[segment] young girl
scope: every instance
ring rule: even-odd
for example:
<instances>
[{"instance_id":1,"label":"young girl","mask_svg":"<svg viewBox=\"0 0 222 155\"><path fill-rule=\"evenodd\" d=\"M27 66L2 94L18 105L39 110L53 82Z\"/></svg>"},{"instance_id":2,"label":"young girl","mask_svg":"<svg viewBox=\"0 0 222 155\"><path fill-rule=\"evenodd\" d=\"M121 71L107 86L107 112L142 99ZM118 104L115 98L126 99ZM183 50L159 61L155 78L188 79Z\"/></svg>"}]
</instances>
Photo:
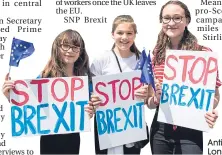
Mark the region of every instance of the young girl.
<instances>
[{"instance_id":1,"label":"young girl","mask_svg":"<svg viewBox=\"0 0 222 155\"><path fill-rule=\"evenodd\" d=\"M154 55L153 61L153 65L155 77L159 82L156 83L158 88L156 95L157 99L150 97L147 101L149 107L156 108L156 111L151 128L151 149L153 154L202 154L203 150L203 139L202 132L195 130L163 123L157 121L157 116L158 112L161 93L160 86L162 84L165 61L165 55L166 49L184 50L203 51L210 51L210 49L206 47L199 45L195 36L189 31L187 27L191 20L191 16L189 11L186 5L179 1L168 1L162 8L160 14L159 19L162 24L162 29L159 34L156 46L153 53ZM217 113L214 109L213 111L212 113L207 113L205 117L207 122L212 128L217 118ZM218 87L222 84L221 83L217 76L215 96L214 103L214 108L215 108L219 101L219 91Z\"/></svg>"},{"instance_id":2,"label":"young girl","mask_svg":"<svg viewBox=\"0 0 222 155\"><path fill-rule=\"evenodd\" d=\"M101 75L116 74L122 72L126 72L134 70L135 68L140 55L140 53L136 46L134 41L136 36L137 30L136 25L132 17L128 15L121 15L117 17L116 17L113 23L112 30L112 36L115 42L111 50L106 52L106 53L93 61L91 67L91 72L95 75ZM137 143L125 144L127 145L112 148L107 150L100 150L99 147L98 135L97 131L96 122L95 125L95 146L96 154L140 154L140 151L141 147L137 147ZM148 139L144 141L143 140L141 145L145 146L148 142L149 140Z\"/></svg>"},{"instance_id":3,"label":"young girl","mask_svg":"<svg viewBox=\"0 0 222 155\"><path fill-rule=\"evenodd\" d=\"M91 80L89 65L88 56L85 49L85 45L83 40L81 36L78 32L74 30L68 29L57 36L52 44L51 57L48 62L41 75L39 76L42 78L63 77L80 76L88 76L90 82ZM40 143L40 154L79 154L80 142L80 137L79 133L70 133L68 134L63 134L47 135L41 136ZM100 104L100 100L96 95L92 95L88 105L84 108L89 114L91 118L94 113L94 106ZM14 87L13 81L8 80L7 81L8 77L6 77L6 81L3 85L3 92L5 96L9 99L9 90ZM88 93L84 95L89 95Z\"/></svg>"}]
</instances>

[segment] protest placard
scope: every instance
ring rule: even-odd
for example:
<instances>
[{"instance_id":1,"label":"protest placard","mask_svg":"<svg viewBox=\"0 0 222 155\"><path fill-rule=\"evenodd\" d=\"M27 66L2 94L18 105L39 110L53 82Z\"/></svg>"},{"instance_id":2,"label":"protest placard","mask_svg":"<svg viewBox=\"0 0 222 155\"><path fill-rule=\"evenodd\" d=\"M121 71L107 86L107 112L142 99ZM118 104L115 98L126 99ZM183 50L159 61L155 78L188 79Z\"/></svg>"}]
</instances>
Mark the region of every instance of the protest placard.
<instances>
[{"instance_id":1,"label":"protest placard","mask_svg":"<svg viewBox=\"0 0 222 155\"><path fill-rule=\"evenodd\" d=\"M86 94L89 94L88 87L88 77L65 77L61 78L48 78L28 80L15 80L15 88L11 90L10 94L11 110L11 126L12 136L18 137L22 136L43 135L57 134L66 133L77 132L90 131L90 126L89 117L83 108L88 104L89 96Z\"/></svg>"},{"instance_id":2,"label":"protest placard","mask_svg":"<svg viewBox=\"0 0 222 155\"><path fill-rule=\"evenodd\" d=\"M164 72L164 77L162 85L162 93L160 107L158 115L158 121L185 127L199 130L204 131L209 131L209 127L206 121L204 116L207 112L212 111L214 100L216 80L218 65L217 54L213 52L197 51L186 51L168 50L166 53L166 58Z\"/></svg>"},{"instance_id":3,"label":"protest placard","mask_svg":"<svg viewBox=\"0 0 222 155\"><path fill-rule=\"evenodd\" d=\"M118 74L97 77L93 78L94 89L97 94L103 99L103 103L100 106L96 112L96 117L100 148L101 150L104 149L109 148L142 140L146 139L147 137L146 127L144 115L144 102L142 101L136 100L134 94L136 89L137 89L141 86L140 79L141 71L132 71L134 72L129 72Z\"/></svg>"},{"instance_id":4,"label":"protest placard","mask_svg":"<svg viewBox=\"0 0 222 155\"><path fill-rule=\"evenodd\" d=\"M165 15L161 14L161 9L168 1L154 0L54 0L0 0L0 64L1 68L0 79L0 86L3 86L5 82L5 76L9 71L9 61L14 59L10 72L11 80L16 80L33 79L43 71L52 54L52 46L55 39L60 33L68 29L76 30L82 37L84 41L81 45L85 45L84 49L88 55L89 61L89 67L95 58L99 57L112 48L115 43L112 31L116 28L118 24L113 24L115 18L120 15L130 15L135 20L132 23L135 33L133 40L129 41L128 38L123 41L119 41L120 45L133 43L138 50L142 52L145 46L147 53L150 49L151 61L156 51L157 44L160 45L161 49L190 49L190 44L198 44L210 49L214 52L218 54L218 79L221 79L222 75L221 52L221 42L222 38L221 27L222 22L221 13L222 0L197 0L193 1L181 0L187 7L191 17L183 10L178 14L182 15L177 19L178 12L176 13L172 10ZM40 155L40 136L23 135L24 133L17 138L11 137L11 104L8 104L8 100L2 92L0 98L0 146L2 146L0 153L5 152L12 154L17 151L21 154ZM203 154L222 154L222 149L217 146L222 146L219 142L222 128L222 119L220 116L214 124L214 129L208 133L204 133L201 144L203 140ZM93 130L94 125L91 118L91 127L92 131L81 133L81 143L79 151L79 155L95 155L95 136ZM182 33L187 37L188 32L198 40L198 42L188 39L182 38L190 43L184 46L172 47L170 44L170 39L161 34L165 25L162 21L163 17L170 22L165 27L172 34L176 34L176 38L180 39ZM25 55L17 57L12 53L12 42L13 38L21 39L34 45L35 52L28 51ZM151 110L145 107L145 119L150 129L155 114L155 110ZM141 151L141 155L152 154L150 145L148 143ZM217 109L219 116L221 115L221 102L220 100ZM165 60L164 53L166 51L162 50L162 56L158 57L158 60ZM107 66L106 62L101 63L102 69ZM125 60L133 57L123 57L119 60ZM64 124L61 123L58 133L62 129ZM61 56L53 62L60 62ZM194 101L190 106L194 107L196 102ZM162 41L157 43L158 37ZM184 92L189 90L183 87ZM221 86L218 89L221 95ZM210 105L208 112L212 111ZM183 103L184 96L180 99ZM206 109L206 105L203 105L203 109ZM194 86L193 90L195 93L196 89ZM15 129L19 127L18 122ZM25 141L26 145L20 142ZM134 67L133 63L128 63ZM210 92L205 92L205 96ZM45 122L42 118L41 123ZM183 106L177 106L179 109ZM157 130L151 130L153 133ZM131 32L126 35L133 34ZM68 109L68 101L67 103L67 111ZM203 119L201 123L205 123ZM19 67L14 67L19 64ZM41 108L46 110L46 107Z\"/></svg>"}]
</instances>

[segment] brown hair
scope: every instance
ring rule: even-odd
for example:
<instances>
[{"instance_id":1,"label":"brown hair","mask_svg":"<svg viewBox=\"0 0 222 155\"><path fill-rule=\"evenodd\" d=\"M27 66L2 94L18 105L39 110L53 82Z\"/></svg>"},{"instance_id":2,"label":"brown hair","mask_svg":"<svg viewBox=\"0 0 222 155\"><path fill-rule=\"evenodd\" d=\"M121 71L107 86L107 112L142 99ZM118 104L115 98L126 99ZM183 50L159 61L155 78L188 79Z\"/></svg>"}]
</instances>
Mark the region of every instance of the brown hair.
<instances>
[{"instance_id":1,"label":"brown hair","mask_svg":"<svg viewBox=\"0 0 222 155\"><path fill-rule=\"evenodd\" d=\"M88 75L90 76L88 56L85 49L85 45L84 41L81 36L78 32L74 30L69 29L60 33L55 39L52 45L51 54L51 56L47 64L42 72L42 78L53 77L60 77L67 76L65 72L65 68L66 64L61 60L60 52L59 52L61 44L68 44L78 46L80 47L80 53L79 57L73 65L74 65L73 74L76 76L83 76Z\"/></svg>"},{"instance_id":2,"label":"brown hair","mask_svg":"<svg viewBox=\"0 0 222 155\"><path fill-rule=\"evenodd\" d=\"M154 64L161 64L165 59L165 54L166 48L169 44L169 37L161 30L158 36L158 39L154 50L153 53L155 57L154 60ZM197 44L197 40L195 36L189 31L187 27L186 27L184 31L183 36L181 40L179 45L179 49L186 50L198 50ZM180 6L184 11L185 12L185 16L189 24L191 21L191 17L190 12L188 8L183 2L176 0L171 0L162 6L159 16L160 23L162 23L162 16L163 10L167 5L172 4Z\"/></svg>"},{"instance_id":3,"label":"brown hair","mask_svg":"<svg viewBox=\"0 0 222 155\"><path fill-rule=\"evenodd\" d=\"M113 34L119 24L126 22L124 23L130 23L132 25L135 35L137 32L137 27L135 23L134 22L133 18L129 15L120 15L116 17L113 22L112 28L112 32ZM138 49L135 44L135 41L130 48L130 51L134 53L135 53L137 59L139 59L140 53L141 53ZM115 44L114 42L112 49L112 51L115 47Z\"/></svg>"}]
</instances>

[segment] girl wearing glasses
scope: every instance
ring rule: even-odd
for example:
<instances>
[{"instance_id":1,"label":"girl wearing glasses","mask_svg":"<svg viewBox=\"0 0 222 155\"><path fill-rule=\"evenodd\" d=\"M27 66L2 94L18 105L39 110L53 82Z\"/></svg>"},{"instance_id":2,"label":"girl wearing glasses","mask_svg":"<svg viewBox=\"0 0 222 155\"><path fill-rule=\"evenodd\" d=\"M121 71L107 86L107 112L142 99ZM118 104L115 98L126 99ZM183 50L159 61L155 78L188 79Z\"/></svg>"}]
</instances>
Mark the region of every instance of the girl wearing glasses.
<instances>
[{"instance_id":1,"label":"girl wearing glasses","mask_svg":"<svg viewBox=\"0 0 222 155\"><path fill-rule=\"evenodd\" d=\"M170 1L162 6L160 14L159 19L162 24L162 29L159 34L156 46L153 52L154 56L153 61L153 65L155 77L159 82L156 86L160 87L163 80L164 65L165 57L165 53L166 49L187 50L191 50L196 51L200 50L205 51L210 51L210 49L199 45L195 36L189 31L187 27L191 20L190 12L185 4L179 1ZM157 121L157 117L159 102L160 102L161 90L159 89L156 94L156 99L153 97L149 97L147 101L148 107L152 108L156 108L156 111L151 128L151 149L153 154L202 154L203 150L203 139L202 132L195 130L163 123ZM217 118L217 113L214 109L211 113L207 113L205 117L207 122L210 127L214 127L213 126ZM214 108L216 107L219 101L219 91L218 87L222 84L221 83L217 76L215 99L214 102Z\"/></svg>"},{"instance_id":2,"label":"girl wearing glasses","mask_svg":"<svg viewBox=\"0 0 222 155\"><path fill-rule=\"evenodd\" d=\"M116 17L113 23L112 30L112 36L115 42L111 50L110 50L106 52L102 55L94 60L91 65L91 72L95 75L103 75L116 74L122 72L128 72L134 70L136 66L137 62L139 58L140 52L137 48L134 41L136 36L137 30L137 28L132 17L128 15L121 15L117 17ZM148 139L143 141L138 142L112 148L111 148L107 150L100 150L99 145L96 123L95 124L95 146L96 154L140 154L140 152L141 148L145 146L148 142L149 141Z\"/></svg>"},{"instance_id":3,"label":"girl wearing glasses","mask_svg":"<svg viewBox=\"0 0 222 155\"><path fill-rule=\"evenodd\" d=\"M88 76L91 82L91 73L90 75L88 56L85 49L85 45L83 40L81 36L78 32L74 30L68 29L58 35L55 39L52 45L51 56L40 77L43 78L60 77L83 76ZM40 154L79 154L80 142L80 137L79 133L70 133L68 134L63 134L47 135L41 136L40 143ZM100 103L100 99L96 95L92 95L88 105L85 107L85 111L88 112L90 117L92 117L94 113L94 107ZM6 76L6 80L3 86L3 92L5 96L9 99L9 90L14 88L14 84L12 80L8 80L8 76Z\"/></svg>"}]
</instances>

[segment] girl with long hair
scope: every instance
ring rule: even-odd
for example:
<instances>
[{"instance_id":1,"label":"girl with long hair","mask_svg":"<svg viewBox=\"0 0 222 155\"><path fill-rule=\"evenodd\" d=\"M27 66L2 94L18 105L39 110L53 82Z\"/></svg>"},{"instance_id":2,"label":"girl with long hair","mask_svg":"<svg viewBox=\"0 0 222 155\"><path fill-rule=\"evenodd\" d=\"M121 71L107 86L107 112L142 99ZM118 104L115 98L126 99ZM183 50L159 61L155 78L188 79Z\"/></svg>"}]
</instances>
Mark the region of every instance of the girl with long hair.
<instances>
[{"instance_id":1,"label":"girl with long hair","mask_svg":"<svg viewBox=\"0 0 222 155\"><path fill-rule=\"evenodd\" d=\"M48 78L61 77L84 76L88 76L89 81L91 81L91 74L89 68L89 63L88 56L86 52L84 40L78 32L74 30L68 29L59 34L55 39L52 45L51 56L47 64L38 78ZM40 137L40 154L79 154L80 142L80 137L79 133L70 133L66 134L44 135ZM88 112L90 117L92 117L95 111L94 107L100 103L100 99L96 95L92 95L88 105L85 107L85 111ZM9 99L9 90L14 88L14 82L9 79L7 74L5 83L3 84L3 88L2 90L5 96ZM88 96L90 94L85 94Z\"/></svg>"},{"instance_id":2,"label":"girl with long hair","mask_svg":"<svg viewBox=\"0 0 222 155\"><path fill-rule=\"evenodd\" d=\"M150 95L146 101L149 108L156 108L156 111L151 128L151 141L150 141L152 153L155 154L203 154L203 135L201 131L191 129L178 126L174 126L170 124L162 123L157 121L157 116L158 112L161 93L161 85L163 80L165 61L166 49L182 50L203 51L211 51L209 48L199 45L195 36L188 30L188 26L191 21L191 16L187 6L183 2L176 0L172 0L163 5L160 12L159 19L162 24L162 28L158 36L158 38L153 54L154 55L152 63L153 63L154 74L157 82L156 83L157 88L156 97ZM218 116L216 110L211 111L213 112L208 112L205 116L206 121L211 129L215 123ZM217 105L220 97L218 87L222 85L217 75L215 94L214 99L214 109Z\"/></svg>"}]
</instances>

